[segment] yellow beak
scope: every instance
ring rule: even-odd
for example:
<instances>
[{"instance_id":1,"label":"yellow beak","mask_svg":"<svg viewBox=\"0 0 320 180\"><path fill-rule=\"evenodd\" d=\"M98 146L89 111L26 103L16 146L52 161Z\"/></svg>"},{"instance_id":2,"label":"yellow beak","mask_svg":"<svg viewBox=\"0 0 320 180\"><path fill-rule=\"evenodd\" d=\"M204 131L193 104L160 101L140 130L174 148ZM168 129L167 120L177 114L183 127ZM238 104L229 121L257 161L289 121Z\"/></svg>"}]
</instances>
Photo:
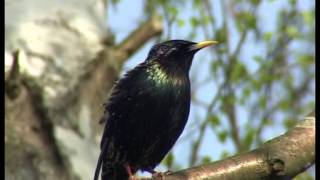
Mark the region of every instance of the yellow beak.
<instances>
[{"instance_id":1,"label":"yellow beak","mask_svg":"<svg viewBox=\"0 0 320 180\"><path fill-rule=\"evenodd\" d=\"M204 41L200 42L191 46L190 49L191 50L197 50L211 45L216 44L219 42L217 41Z\"/></svg>"}]
</instances>

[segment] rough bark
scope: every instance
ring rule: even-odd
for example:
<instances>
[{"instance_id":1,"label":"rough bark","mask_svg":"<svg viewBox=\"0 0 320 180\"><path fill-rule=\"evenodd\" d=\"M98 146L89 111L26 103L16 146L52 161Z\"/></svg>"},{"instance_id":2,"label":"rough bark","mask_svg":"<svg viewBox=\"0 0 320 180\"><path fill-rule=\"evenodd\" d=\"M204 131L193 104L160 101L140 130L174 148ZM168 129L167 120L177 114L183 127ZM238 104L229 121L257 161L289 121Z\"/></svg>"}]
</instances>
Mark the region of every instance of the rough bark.
<instances>
[{"instance_id":1,"label":"rough bark","mask_svg":"<svg viewBox=\"0 0 320 180\"><path fill-rule=\"evenodd\" d=\"M217 180L225 179L223 180L244 179L248 180L265 179L290 179L304 171L309 167L314 164L315 160L315 114L312 113L306 117L293 128L284 134L267 142L260 147L254 150L236 155L219 161L179 171L168 175L164 175L162 178L166 180L200 180L204 179ZM161 178L152 178L155 180Z\"/></svg>"},{"instance_id":2,"label":"rough bark","mask_svg":"<svg viewBox=\"0 0 320 180\"><path fill-rule=\"evenodd\" d=\"M99 0L67 0L47 1L37 0L27 1L5 0L5 7L5 91L5 179L9 180L66 179L91 179L98 155L98 142L101 128L98 123L102 110L102 104L107 97L109 91L116 80L125 60L147 41L161 32L162 28L158 18L153 17L138 25L137 30L130 34L124 42L117 45L112 41L112 34L109 33L104 15L106 3ZM149 33L141 33L146 31L146 27Z\"/></svg>"}]
</instances>

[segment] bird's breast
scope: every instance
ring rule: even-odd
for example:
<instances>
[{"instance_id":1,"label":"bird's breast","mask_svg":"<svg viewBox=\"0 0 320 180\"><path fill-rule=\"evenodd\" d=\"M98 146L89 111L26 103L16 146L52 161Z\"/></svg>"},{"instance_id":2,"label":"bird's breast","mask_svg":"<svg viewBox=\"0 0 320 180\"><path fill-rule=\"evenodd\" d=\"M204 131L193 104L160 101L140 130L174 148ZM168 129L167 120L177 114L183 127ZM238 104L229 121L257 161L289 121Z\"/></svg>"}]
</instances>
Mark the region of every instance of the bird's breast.
<instances>
[{"instance_id":1,"label":"bird's breast","mask_svg":"<svg viewBox=\"0 0 320 180\"><path fill-rule=\"evenodd\" d=\"M157 86L166 87L171 85L172 86L184 86L189 85L189 81L188 74L183 71L183 70L176 68L170 69L166 69L161 66L162 65L156 64L151 65L146 71L148 80L152 81Z\"/></svg>"}]
</instances>

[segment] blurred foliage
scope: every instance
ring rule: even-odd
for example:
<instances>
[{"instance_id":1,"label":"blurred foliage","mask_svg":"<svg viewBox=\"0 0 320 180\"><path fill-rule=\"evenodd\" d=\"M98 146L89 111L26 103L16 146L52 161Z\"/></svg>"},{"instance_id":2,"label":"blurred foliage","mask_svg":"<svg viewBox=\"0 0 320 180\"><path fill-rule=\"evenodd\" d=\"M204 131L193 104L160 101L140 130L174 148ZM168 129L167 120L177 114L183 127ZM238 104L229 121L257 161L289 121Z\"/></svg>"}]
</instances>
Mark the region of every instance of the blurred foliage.
<instances>
[{"instance_id":1,"label":"blurred foliage","mask_svg":"<svg viewBox=\"0 0 320 180\"><path fill-rule=\"evenodd\" d=\"M162 16L167 30L159 40L174 39L177 32L187 31L185 39L209 39L218 40L220 44L211 49L210 64L206 65L210 71L207 83L214 83L213 87L217 92L210 103L202 102L200 97L194 97L193 106L199 106L208 112L207 118L192 120L200 128L203 124L207 126L221 143L232 142L235 146L234 150L225 149L219 158L223 158L238 152L255 148L265 141L279 134L272 134L274 129L288 129L296 123L295 119L299 119L314 109L315 93L314 81L315 77L315 1L310 1L311 8L301 8L304 1L292 0L283 1L267 0L252 0L248 1L240 0L226 1L220 0L193 0L189 1L177 0L143 0L146 17L155 13ZM200 130L196 132L192 131L191 154L196 154L199 159L189 166L209 162L214 155L200 155L195 143L200 141L201 147L208 146L215 146L215 144L201 144L202 138ZM176 159L171 151L163 163L166 167L172 167ZM295 179L310 179L310 175L305 173ZM265 22L268 17L277 19L270 25ZM200 129L204 132L207 128Z\"/></svg>"},{"instance_id":2,"label":"blurred foliage","mask_svg":"<svg viewBox=\"0 0 320 180\"><path fill-rule=\"evenodd\" d=\"M163 161L163 164L167 166L169 169L172 168L174 159L174 155L170 152Z\"/></svg>"}]
</instances>

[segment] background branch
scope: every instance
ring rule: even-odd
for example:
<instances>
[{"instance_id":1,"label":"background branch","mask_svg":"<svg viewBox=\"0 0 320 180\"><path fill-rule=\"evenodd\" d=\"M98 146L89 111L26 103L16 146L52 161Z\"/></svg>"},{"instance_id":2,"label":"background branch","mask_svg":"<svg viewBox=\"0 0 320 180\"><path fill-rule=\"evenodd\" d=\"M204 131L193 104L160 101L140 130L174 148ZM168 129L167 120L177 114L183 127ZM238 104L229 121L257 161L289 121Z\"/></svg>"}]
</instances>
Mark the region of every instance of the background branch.
<instances>
[{"instance_id":1,"label":"background branch","mask_svg":"<svg viewBox=\"0 0 320 180\"><path fill-rule=\"evenodd\" d=\"M207 126L210 122L210 120L209 119L212 113L212 111L214 107L217 103L221 94L223 88L225 84L222 84L219 88L217 93L209 105L206 113L205 120L201 125L199 128L199 134L197 139L193 142L191 152L190 160L189 165L190 167L196 164L198 159L198 153L200 149L200 146L203 140L205 131Z\"/></svg>"},{"instance_id":2,"label":"background branch","mask_svg":"<svg viewBox=\"0 0 320 180\"><path fill-rule=\"evenodd\" d=\"M151 38L158 35L162 32L162 24L159 17L154 15L155 16L152 16L145 22L141 25L134 31L122 42L117 46L116 45L115 51L116 59L121 63L122 63L135 52L144 44Z\"/></svg>"}]
</instances>

